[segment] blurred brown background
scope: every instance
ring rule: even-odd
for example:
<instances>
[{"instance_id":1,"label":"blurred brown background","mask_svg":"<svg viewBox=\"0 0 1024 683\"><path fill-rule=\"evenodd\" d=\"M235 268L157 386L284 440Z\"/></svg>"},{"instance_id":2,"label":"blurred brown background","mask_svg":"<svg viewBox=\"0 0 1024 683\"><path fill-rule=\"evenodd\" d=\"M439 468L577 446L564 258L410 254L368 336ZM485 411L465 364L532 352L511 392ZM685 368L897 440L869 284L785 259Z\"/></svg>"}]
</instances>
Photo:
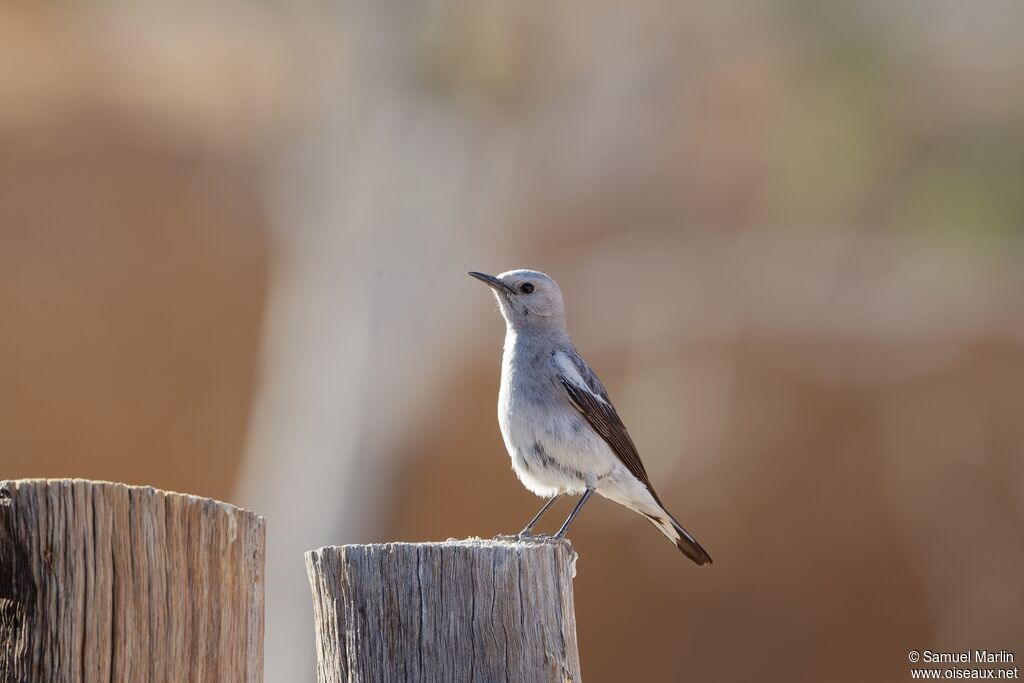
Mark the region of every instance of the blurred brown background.
<instances>
[{"instance_id":1,"label":"blurred brown background","mask_svg":"<svg viewBox=\"0 0 1024 683\"><path fill-rule=\"evenodd\" d=\"M464 271L535 267L560 279L577 345L601 373L668 505L716 558L713 568L697 570L641 519L605 501L590 505L572 531L580 557L575 589L583 670L588 681L907 681L909 650L1009 649L1024 657L1024 305L1024 6L1016 2L643 2L560 5L505 2L11 5L0 6L0 475L103 478L207 495L255 508L269 519L267 681L312 680L315 657L302 550L333 543L493 535L518 530L540 505L511 474L494 416L503 326L489 293Z\"/></svg>"}]
</instances>

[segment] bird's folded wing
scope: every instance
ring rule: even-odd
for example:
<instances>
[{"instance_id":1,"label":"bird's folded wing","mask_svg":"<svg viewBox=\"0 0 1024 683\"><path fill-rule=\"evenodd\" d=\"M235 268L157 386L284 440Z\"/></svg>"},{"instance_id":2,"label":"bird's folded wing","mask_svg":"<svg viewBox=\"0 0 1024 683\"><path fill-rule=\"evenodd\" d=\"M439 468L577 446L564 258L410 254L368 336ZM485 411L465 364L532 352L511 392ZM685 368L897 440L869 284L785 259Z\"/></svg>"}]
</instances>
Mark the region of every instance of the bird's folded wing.
<instances>
[{"instance_id":1,"label":"bird's folded wing","mask_svg":"<svg viewBox=\"0 0 1024 683\"><path fill-rule=\"evenodd\" d=\"M594 372L578 354L558 350L554 356L559 381L566 391L572 403L583 416L591 427L601 436L631 473L644 484L657 501L656 495L633 442L610 400L604 387Z\"/></svg>"}]
</instances>

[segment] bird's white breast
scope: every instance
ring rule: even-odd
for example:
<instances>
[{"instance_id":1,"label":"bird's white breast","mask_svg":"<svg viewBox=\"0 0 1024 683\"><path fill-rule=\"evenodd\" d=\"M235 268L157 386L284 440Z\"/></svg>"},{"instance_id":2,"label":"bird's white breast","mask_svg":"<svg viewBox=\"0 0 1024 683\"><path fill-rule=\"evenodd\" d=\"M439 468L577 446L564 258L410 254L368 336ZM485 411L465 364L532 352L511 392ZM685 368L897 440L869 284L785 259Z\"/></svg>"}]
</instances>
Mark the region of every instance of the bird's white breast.
<instances>
[{"instance_id":1,"label":"bird's white breast","mask_svg":"<svg viewBox=\"0 0 1024 683\"><path fill-rule=\"evenodd\" d=\"M528 344L517 338L514 332L509 332L506 337L498 402L499 425L515 471L524 485L537 495L548 496L561 492L581 492L621 468L621 464L607 444L587 423L571 403L565 391L556 378L559 371L554 347L541 341ZM541 369L545 372L524 372L523 368Z\"/></svg>"}]
</instances>

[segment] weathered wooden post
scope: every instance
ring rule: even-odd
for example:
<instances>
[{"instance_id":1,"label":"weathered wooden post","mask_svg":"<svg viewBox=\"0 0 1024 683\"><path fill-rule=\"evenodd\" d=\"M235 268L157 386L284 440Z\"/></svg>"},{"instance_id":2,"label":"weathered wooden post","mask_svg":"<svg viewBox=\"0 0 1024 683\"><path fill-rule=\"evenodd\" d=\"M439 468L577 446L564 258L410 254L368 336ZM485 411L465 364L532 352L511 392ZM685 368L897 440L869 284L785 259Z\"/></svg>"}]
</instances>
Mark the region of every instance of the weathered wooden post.
<instances>
[{"instance_id":1,"label":"weathered wooden post","mask_svg":"<svg viewBox=\"0 0 1024 683\"><path fill-rule=\"evenodd\" d=\"M256 514L208 499L138 487L79 480L0 481L0 681L16 683L69 682L190 682L257 683L262 680L265 521Z\"/></svg>"},{"instance_id":2,"label":"weathered wooden post","mask_svg":"<svg viewBox=\"0 0 1024 683\"><path fill-rule=\"evenodd\" d=\"M306 554L315 610L319 682L323 683L395 681L556 681L563 683L580 681L572 589L576 555L568 542L531 542L474 539L433 543L402 543L325 547Z\"/></svg>"}]
</instances>

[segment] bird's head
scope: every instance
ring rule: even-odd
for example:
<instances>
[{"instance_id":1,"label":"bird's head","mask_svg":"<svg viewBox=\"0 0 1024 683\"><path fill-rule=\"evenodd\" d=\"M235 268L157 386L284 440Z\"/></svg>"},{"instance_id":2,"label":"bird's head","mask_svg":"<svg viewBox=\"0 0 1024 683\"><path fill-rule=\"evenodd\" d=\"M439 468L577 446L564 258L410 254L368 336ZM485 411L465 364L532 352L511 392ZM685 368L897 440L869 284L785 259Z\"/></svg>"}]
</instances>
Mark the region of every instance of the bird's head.
<instances>
[{"instance_id":1,"label":"bird's head","mask_svg":"<svg viewBox=\"0 0 1024 683\"><path fill-rule=\"evenodd\" d=\"M557 283L547 275L538 271L523 269L507 271L496 276L489 275L478 272L467 273L491 287L499 304L501 312L510 327L514 329L537 328L564 329L565 317L562 295Z\"/></svg>"}]
</instances>

